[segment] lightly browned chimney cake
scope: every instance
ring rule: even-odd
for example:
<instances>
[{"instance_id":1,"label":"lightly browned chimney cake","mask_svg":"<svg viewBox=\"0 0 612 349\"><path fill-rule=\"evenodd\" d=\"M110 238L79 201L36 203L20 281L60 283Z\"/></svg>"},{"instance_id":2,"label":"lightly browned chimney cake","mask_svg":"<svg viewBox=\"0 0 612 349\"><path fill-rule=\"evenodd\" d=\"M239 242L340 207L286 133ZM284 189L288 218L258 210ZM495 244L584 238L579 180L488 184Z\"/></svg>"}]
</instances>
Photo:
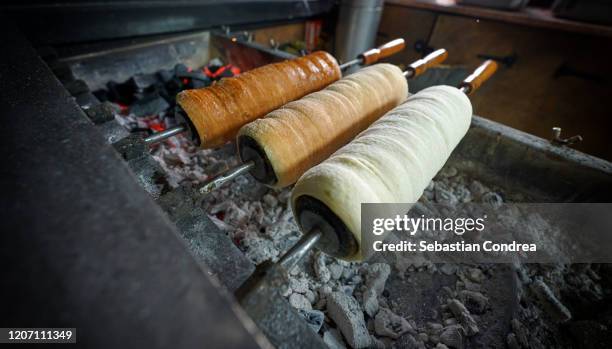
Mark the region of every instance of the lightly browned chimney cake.
<instances>
[{"instance_id":1,"label":"lightly browned chimney cake","mask_svg":"<svg viewBox=\"0 0 612 349\"><path fill-rule=\"evenodd\" d=\"M405 100L408 93L408 83L401 70L395 65L381 63L367 67L338 81L319 91L292 102L270 113L266 117L254 121L242 127L238 134L238 144L248 141L256 143L271 165L276 181L268 184L275 187L283 187L294 183L306 170L322 161L385 113ZM251 159L241 146L241 157L244 163Z\"/></svg>"}]
</instances>

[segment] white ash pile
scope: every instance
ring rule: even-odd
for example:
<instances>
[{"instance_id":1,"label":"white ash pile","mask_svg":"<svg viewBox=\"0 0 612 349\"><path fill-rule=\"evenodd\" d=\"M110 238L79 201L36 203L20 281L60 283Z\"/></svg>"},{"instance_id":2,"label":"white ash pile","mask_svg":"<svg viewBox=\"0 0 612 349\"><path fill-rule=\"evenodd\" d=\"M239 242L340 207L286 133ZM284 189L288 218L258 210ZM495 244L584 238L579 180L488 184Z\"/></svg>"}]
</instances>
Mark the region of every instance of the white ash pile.
<instances>
[{"instance_id":1,"label":"white ash pile","mask_svg":"<svg viewBox=\"0 0 612 349\"><path fill-rule=\"evenodd\" d=\"M528 264L514 263L513 268L518 280L516 299L517 306L510 322L510 331L504 340L507 347L512 349L573 347L577 344L593 343L587 347L600 346L604 343L612 343L612 336L607 329L612 323L612 315L608 310L607 315L596 319L573 321L572 308L587 309L601 303L610 292L610 285L601 274L609 275L612 270L608 265L576 264ZM486 315L499 300L487 295L486 289L511 287L507 284L492 284L499 265L432 264L426 262L416 265L402 264L401 260L395 266L399 277L409 277L417 273L440 273L457 277L454 287L444 287L438 296L441 306L433 311L438 320L416 325L418 335L403 341L403 345L422 348L447 348L486 347L489 343L475 340L482 331L500 319L488 320ZM451 167L445 167L428 187L420 201L450 204L469 202L481 202L499 206L505 201L528 202L533 200L526 195L513 192L510 199L498 188L491 189L478 181L470 179ZM523 223L510 215L507 219L513 223L513 229L519 229L533 238L539 245L556 246L554 238L559 235L555 227L535 214Z\"/></svg>"},{"instance_id":2,"label":"white ash pile","mask_svg":"<svg viewBox=\"0 0 612 349\"><path fill-rule=\"evenodd\" d=\"M168 175L168 182L174 187L184 184L196 184L206 180L211 175L222 171L236 164L237 160L227 157L228 149L213 150L201 149L188 140L182 135L173 137L161 144L152 147L151 153Z\"/></svg>"},{"instance_id":3,"label":"white ash pile","mask_svg":"<svg viewBox=\"0 0 612 349\"><path fill-rule=\"evenodd\" d=\"M237 163L237 160L227 155L233 153L226 148L218 150L201 149L195 145L183 135L179 134L166 140L161 143L152 145L150 149L152 155L166 173L169 184L173 187L188 183L195 184L204 181L211 175L219 172ZM172 122L173 118L166 118L163 114L146 117L138 117L133 114L116 113L115 118L118 122L129 130L145 130L153 127L163 129L175 126Z\"/></svg>"},{"instance_id":4,"label":"white ash pile","mask_svg":"<svg viewBox=\"0 0 612 349\"><path fill-rule=\"evenodd\" d=\"M488 300L486 296L469 289L461 289L449 302L447 311L448 317L443 324L428 323L418 324L412 319L397 315L392 301L387 298L385 284L392 271L390 265L383 263L348 263L317 252L310 255L305 268L296 268L291 271L290 282L284 294L292 306L297 308L314 330L320 333L329 347L390 347L401 336L410 336L415 344L421 347L445 346L456 347L457 333L473 335L478 334L478 325L462 302L476 303L478 311L485 311ZM290 189L270 190L245 175L230 185L217 190L205 198L203 208L218 226L226 232L255 264L269 259L275 261L296 242L301 234L293 218L289 205ZM478 182L456 175L456 170L450 168L450 172L457 180L449 181L446 172L427 189L423 199L438 202L468 202L472 200L488 200L493 203L502 202L502 196ZM419 266L412 265L401 269L398 273L436 271L434 264ZM464 276L464 266L452 266L452 272L462 276L462 287L472 288L469 279ZM466 274L476 278L477 271L472 271Z\"/></svg>"}]
</instances>

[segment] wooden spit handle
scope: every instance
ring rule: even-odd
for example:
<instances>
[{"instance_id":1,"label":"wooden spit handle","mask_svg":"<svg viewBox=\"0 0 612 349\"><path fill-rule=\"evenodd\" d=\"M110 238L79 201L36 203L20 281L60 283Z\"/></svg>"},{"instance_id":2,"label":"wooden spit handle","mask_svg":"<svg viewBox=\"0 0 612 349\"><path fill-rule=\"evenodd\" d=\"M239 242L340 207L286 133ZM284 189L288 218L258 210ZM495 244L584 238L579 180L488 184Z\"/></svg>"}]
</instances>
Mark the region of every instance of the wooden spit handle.
<instances>
[{"instance_id":1,"label":"wooden spit handle","mask_svg":"<svg viewBox=\"0 0 612 349\"><path fill-rule=\"evenodd\" d=\"M408 70L412 70L412 76L410 77L415 77L420 75L428 69L432 67L440 64L446 60L448 56L448 52L444 49L438 49L425 57L416 61L409 66Z\"/></svg>"},{"instance_id":2,"label":"wooden spit handle","mask_svg":"<svg viewBox=\"0 0 612 349\"><path fill-rule=\"evenodd\" d=\"M376 48L371 49L358 56L363 60L362 65L368 65L374 63L381 59L392 55L404 49L405 45L404 39L398 38L382 45Z\"/></svg>"},{"instance_id":3,"label":"wooden spit handle","mask_svg":"<svg viewBox=\"0 0 612 349\"><path fill-rule=\"evenodd\" d=\"M471 94L475 91L497 71L498 65L494 60L488 60L483 63L470 75L461 83L459 87L464 90L467 95Z\"/></svg>"}]
</instances>

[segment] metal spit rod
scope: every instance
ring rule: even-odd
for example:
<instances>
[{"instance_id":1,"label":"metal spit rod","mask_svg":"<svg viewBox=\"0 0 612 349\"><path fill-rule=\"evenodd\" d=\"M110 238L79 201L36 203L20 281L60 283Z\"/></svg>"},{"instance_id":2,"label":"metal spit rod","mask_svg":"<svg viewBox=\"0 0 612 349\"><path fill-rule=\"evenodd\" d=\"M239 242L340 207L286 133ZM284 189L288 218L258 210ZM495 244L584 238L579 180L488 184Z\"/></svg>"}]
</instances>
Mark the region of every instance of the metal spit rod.
<instances>
[{"instance_id":1,"label":"metal spit rod","mask_svg":"<svg viewBox=\"0 0 612 349\"><path fill-rule=\"evenodd\" d=\"M174 136L183 132L187 131L187 127L181 123L180 125L172 127L167 129L150 135L144 138L144 143L148 145L157 143Z\"/></svg>"},{"instance_id":2,"label":"metal spit rod","mask_svg":"<svg viewBox=\"0 0 612 349\"><path fill-rule=\"evenodd\" d=\"M304 234L276 263L272 264L264 263L257 267L254 273L236 290L235 294L241 303L252 294L258 295L261 292L269 292L271 287L275 289L287 281L287 275L304 257L316 244L321 238L323 234L321 230L315 228Z\"/></svg>"},{"instance_id":3,"label":"metal spit rod","mask_svg":"<svg viewBox=\"0 0 612 349\"><path fill-rule=\"evenodd\" d=\"M448 52L444 49L439 49L434 51L423 58L416 61L410 64L403 74L407 78L412 78L418 76L422 74L428 69L432 67L440 64L446 60L448 56Z\"/></svg>"},{"instance_id":4,"label":"metal spit rod","mask_svg":"<svg viewBox=\"0 0 612 349\"><path fill-rule=\"evenodd\" d=\"M357 58L347 62L340 65L340 69L343 70L344 70L354 65L362 64L363 63L363 59L361 58Z\"/></svg>"},{"instance_id":5,"label":"metal spit rod","mask_svg":"<svg viewBox=\"0 0 612 349\"><path fill-rule=\"evenodd\" d=\"M318 229L315 228L306 234L302 236L298 242L288 251L281 257L278 263L287 271L291 270L313 247L320 239L322 236L322 232Z\"/></svg>"},{"instance_id":6,"label":"metal spit rod","mask_svg":"<svg viewBox=\"0 0 612 349\"><path fill-rule=\"evenodd\" d=\"M235 178L241 175L250 171L255 165L254 161L250 161L243 164L233 168L228 169L216 176L206 182L198 191L202 194L206 194L211 192L225 183L231 181Z\"/></svg>"}]
</instances>

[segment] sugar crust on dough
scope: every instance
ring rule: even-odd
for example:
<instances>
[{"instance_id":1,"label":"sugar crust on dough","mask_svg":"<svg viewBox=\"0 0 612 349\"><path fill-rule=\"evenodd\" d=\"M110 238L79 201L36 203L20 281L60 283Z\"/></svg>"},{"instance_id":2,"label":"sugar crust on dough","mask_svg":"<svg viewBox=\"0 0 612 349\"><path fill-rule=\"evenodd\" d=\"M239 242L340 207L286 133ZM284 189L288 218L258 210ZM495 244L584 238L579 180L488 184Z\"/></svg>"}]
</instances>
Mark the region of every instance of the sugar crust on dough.
<instances>
[{"instance_id":1,"label":"sugar crust on dough","mask_svg":"<svg viewBox=\"0 0 612 349\"><path fill-rule=\"evenodd\" d=\"M263 116L286 103L323 88L329 84L341 78L341 71L335 58L325 51L317 51L305 56L290 60L265 65L233 77L222 79L214 85L204 88L181 91L177 96L177 102L185 111L197 131L202 148L212 148L220 146L234 139L240 127L253 120Z\"/></svg>"},{"instance_id":2,"label":"sugar crust on dough","mask_svg":"<svg viewBox=\"0 0 612 349\"><path fill-rule=\"evenodd\" d=\"M261 118L242 127L237 136L248 136L255 140L264 151L272 166L278 180L274 187L283 187L294 183L306 170L322 161L384 114L405 100L408 93L407 81L398 67L390 64L377 64L365 68L334 83L322 90L308 95L298 100L291 102Z\"/></svg>"},{"instance_id":3,"label":"sugar crust on dough","mask_svg":"<svg viewBox=\"0 0 612 349\"><path fill-rule=\"evenodd\" d=\"M407 101L389 112L326 160L309 170L297 181L292 194L292 208L295 215L295 202L299 196L308 195L325 203L344 223L360 243L361 237L361 203L413 203L417 201L431 180L447 160L453 150L469 129L472 112L472 107L468 98L456 88L448 86L434 86L421 91L409 97ZM361 259L360 252L347 259Z\"/></svg>"}]
</instances>

